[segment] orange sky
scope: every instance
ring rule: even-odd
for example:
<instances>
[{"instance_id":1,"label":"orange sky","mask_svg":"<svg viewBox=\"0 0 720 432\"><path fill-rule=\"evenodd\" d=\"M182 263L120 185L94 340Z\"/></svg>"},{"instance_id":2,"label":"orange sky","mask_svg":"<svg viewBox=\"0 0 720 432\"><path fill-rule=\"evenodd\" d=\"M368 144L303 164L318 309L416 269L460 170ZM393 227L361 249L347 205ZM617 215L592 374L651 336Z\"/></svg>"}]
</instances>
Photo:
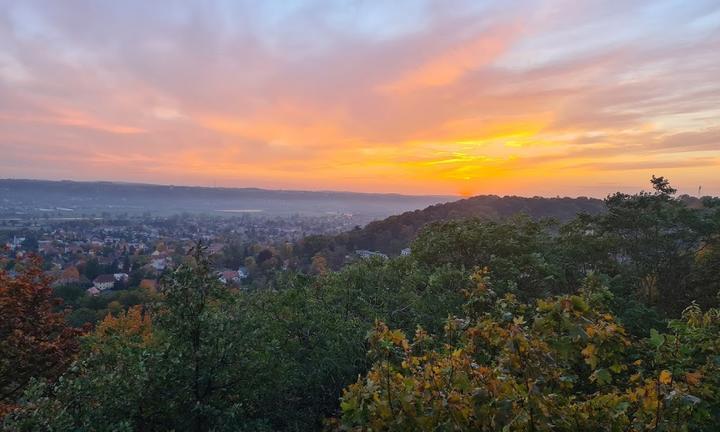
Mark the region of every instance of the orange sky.
<instances>
[{"instance_id":1,"label":"orange sky","mask_svg":"<svg viewBox=\"0 0 720 432\"><path fill-rule=\"evenodd\" d=\"M241 5L237 2L176 2L171 6L135 0L100 6L93 2L77 2L72 9L58 2L18 1L0 9L0 177L124 181L198 185L446 194L603 195L617 190L632 191L646 187L651 174L668 176L684 193L720 194L720 5L713 1L572 2L568 1L477 2L473 1L324 2L296 1Z\"/></svg>"}]
</instances>

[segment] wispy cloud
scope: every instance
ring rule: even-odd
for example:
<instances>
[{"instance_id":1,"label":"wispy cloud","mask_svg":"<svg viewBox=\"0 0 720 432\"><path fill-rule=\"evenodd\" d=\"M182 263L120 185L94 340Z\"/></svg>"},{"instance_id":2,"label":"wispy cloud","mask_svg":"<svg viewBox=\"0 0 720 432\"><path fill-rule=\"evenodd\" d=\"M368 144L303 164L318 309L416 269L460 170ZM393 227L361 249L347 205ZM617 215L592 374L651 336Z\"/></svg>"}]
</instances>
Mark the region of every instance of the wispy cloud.
<instances>
[{"instance_id":1,"label":"wispy cloud","mask_svg":"<svg viewBox=\"0 0 720 432\"><path fill-rule=\"evenodd\" d=\"M720 193L717 163L720 153L720 62L720 6L715 1L547 2L534 1L490 2L461 1L335 2L314 1L276 2L179 1L174 3L134 1L106 3L5 0L0 10L0 147L2 176L100 179L299 188L451 193L604 194L598 183L641 188L651 174L671 173L674 181L691 192L700 182L708 193Z\"/></svg>"}]
</instances>

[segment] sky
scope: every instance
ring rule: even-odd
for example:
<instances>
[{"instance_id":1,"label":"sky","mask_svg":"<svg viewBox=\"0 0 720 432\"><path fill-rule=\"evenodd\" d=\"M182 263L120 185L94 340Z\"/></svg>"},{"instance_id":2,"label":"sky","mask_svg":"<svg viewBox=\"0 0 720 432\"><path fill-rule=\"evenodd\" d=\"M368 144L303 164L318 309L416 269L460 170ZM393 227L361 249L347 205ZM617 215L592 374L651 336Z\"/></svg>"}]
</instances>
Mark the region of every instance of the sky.
<instances>
[{"instance_id":1,"label":"sky","mask_svg":"<svg viewBox=\"0 0 720 432\"><path fill-rule=\"evenodd\" d=\"M720 4L717 0L581 1L456 1L452 0L334 1L208 1L0 0L0 178L99 180L210 186L472 195L604 196L612 192L648 189L651 175L665 175L682 193L720 195Z\"/></svg>"}]
</instances>

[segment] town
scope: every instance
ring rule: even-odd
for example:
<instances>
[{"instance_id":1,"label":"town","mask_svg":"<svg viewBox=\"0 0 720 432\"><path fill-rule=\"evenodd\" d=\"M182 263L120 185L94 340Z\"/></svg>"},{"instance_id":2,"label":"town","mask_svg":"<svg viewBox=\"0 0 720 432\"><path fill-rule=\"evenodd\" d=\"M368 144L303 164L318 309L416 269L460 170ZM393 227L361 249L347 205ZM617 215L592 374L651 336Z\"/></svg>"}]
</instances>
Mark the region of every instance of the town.
<instances>
[{"instance_id":1,"label":"town","mask_svg":"<svg viewBox=\"0 0 720 432\"><path fill-rule=\"evenodd\" d=\"M339 233L355 227L360 220L351 214L330 214L323 216L272 216L249 214L222 216L184 214L166 217L145 215L105 215L101 217L62 218L58 217L5 218L0 221L0 264L12 276L17 273L16 265L29 255L38 255L57 296L63 299L65 307L73 309L67 320L75 326L96 322L105 316L148 301L157 291L158 284L162 277L183 262L193 247L200 243L213 258L219 280L230 287L244 289L265 285L275 271L298 267L297 257L293 255L293 243L307 236Z\"/></svg>"}]
</instances>

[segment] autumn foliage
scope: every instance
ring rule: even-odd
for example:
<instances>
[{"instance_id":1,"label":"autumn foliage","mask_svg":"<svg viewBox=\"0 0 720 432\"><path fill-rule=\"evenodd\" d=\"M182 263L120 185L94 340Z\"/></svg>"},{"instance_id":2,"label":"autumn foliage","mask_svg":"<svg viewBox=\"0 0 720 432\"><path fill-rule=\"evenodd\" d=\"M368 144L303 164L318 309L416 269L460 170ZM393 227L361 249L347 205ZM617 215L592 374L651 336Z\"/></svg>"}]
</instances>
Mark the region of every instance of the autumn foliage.
<instances>
[{"instance_id":1,"label":"autumn foliage","mask_svg":"<svg viewBox=\"0 0 720 432\"><path fill-rule=\"evenodd\" d=\"M73 358L78 349L78 338L79 330L71 328L66 324L64 311L58 312L59 302L53 298L50 282L43 274L38 257L30 257L23 262L19 273L14 277L4 270L0 270L0 341L0 414L11 409L15 401L33 378L53 380L63 373Z\"/></svg>"},{"instance_id":2,"label":"autumn foliage","mask_svg":"<svg viewBox=\"0 0 720 432\"><path fill-rule=\"evenodd\" d=\"M672 321L670 334L653 333L649 339L633 339L612 316L603 311L602 292L585 291L578 294L537 301L534 305L520 303L511 295L498 299L480 316L448 319L444 334L434 338L419 328L411 341L400 331L391 329L378 321L369 336L370 352L376 362L367 375L348 388L341 399L342 416L330 424L340 430L438 431L579 431L711 430L720 408L720 395L717 391L720 375L718 331L720 327L720 310L703 312L694 306L687 309L680 320ZM486 297L492 294L482 285L476 288Z\"/></svg>"}]
</instances>

